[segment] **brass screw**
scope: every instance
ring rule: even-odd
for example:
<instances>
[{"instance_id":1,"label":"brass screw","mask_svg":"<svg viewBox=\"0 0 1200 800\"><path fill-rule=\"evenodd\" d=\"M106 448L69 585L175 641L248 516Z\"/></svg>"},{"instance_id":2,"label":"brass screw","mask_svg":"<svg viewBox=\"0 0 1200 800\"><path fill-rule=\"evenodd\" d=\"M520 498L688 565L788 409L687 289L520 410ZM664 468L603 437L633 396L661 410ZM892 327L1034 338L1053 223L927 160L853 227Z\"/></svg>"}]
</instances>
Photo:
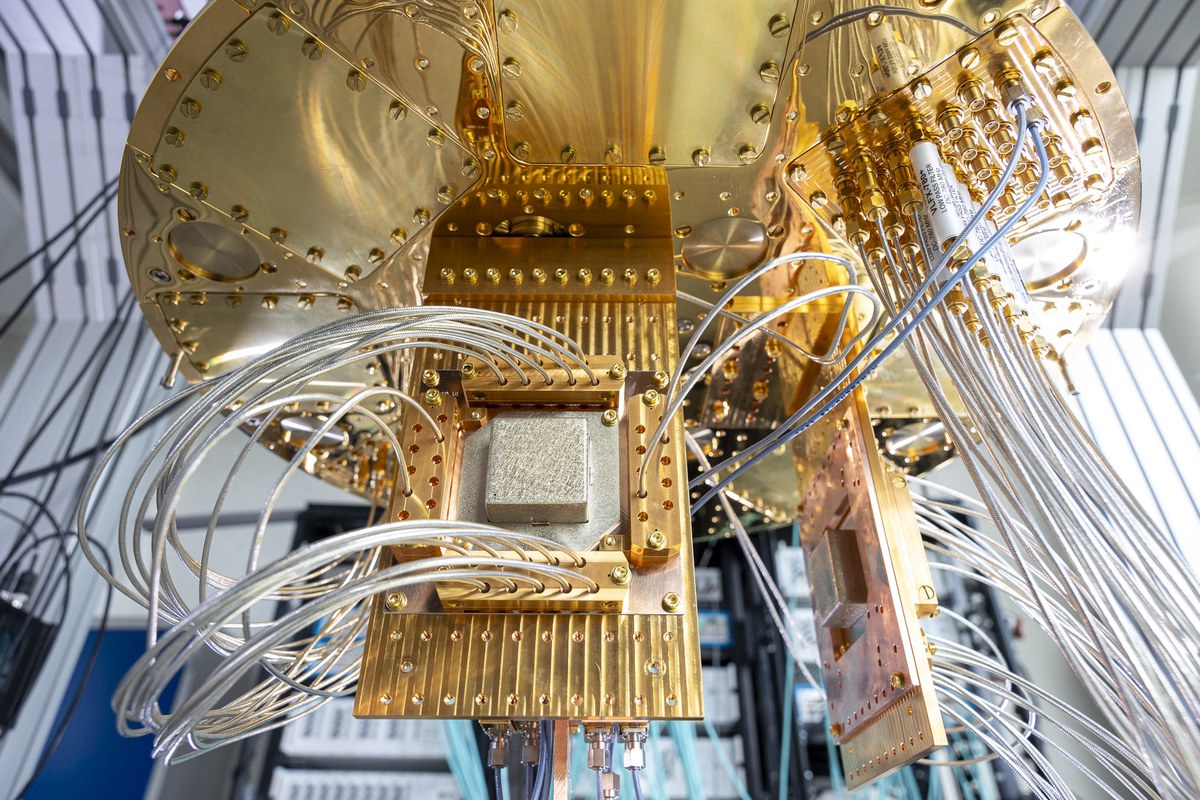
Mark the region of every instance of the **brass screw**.
<instances>
[{"instance_id":1,"label":"brass screw","mask_svg":"<svg viewBox=\"0 0 1200 800\"><path fill-rule=\"evenodd\" d=\"M484 273L485 277L490 283L497 284L500 282L500 270L493 268L487 268Z\"/></svg>"},{"instance_id":2,"label":"brass screw","mask_svg":"<svg viewBox=\"0 0 1200 800\"><path fill-rule=\"evenodd\" d=\"M643 394L642 399L643 404L652 408L658 406L661 396L656 390L649 390Z\"/></svg>"},{"instance_id":3,"label":"brass screw","mask_svg":"<svg viewBox=\"0 0 1200 800\"><path fill-rule=\"evenodd\" d=\"M652 378L654 386L658 389L665 389L669 383L670 377L667 372L660 370L654 373Z\"/></svg>"},{"instance_id":4,"label":"brass screw","mask_svg":"<svg viewBox=\"0 0 1200 800\"><path fill-rule=\"evenodd\" d=\"M430 369L425 369L422 374L422 381L425 386L430 387L436 387L440 380L439 374L436 370Z\"/></svg>"},{"instance_id":5,"label":"brass screw","mask_svg":"<svg viewBox=\"0 0 1200 800\"><path fill-rule=\"evenodd\" d=\"M217 90L220 86L222 78L219 72L213 69L207 69L201 73L199 81L202 87L208 90L213 91Z\"/></svg>"},{"instance_id":6,"label":"brass screw","mask_svg":"<svg viewBox=\"0 0 1200 800\"><path fill-rule=\"evenodd\" d=\"M757 124L767 124L770 120L770 109L764 104L759 103L753 106L750 111L750 116L753 122Z\"/></svg>"},{"instance_id":7,"label":"brass screw","mask_svg":"<svg viewBox=\"0 0 1200 800\"><path fill-rule=\"evenodd\" d=\"M201 110L201 106L199 102L190 98L185 98L181 103L180 108L180 112L185 118L194 119L200 116Z\"/></svg>"},{"instance_id":8,"label":"brass screw","mask_svg":"<svg viewBox=\"0 0 1200 800\"><path fill-rule=\"evenodd\" d=\"M834 723L830 725L829 731L831 736L836 737L840 737L843 732L843 726L839 723Z\"/></svg>"},{"instance_id":9,"label":"brass screw","mask_svg":"<svg viewBox=\"0 0 1200 800\"><path fill-rule=\"evenodd\" d=\"M314 38L309 37L302 43L301 48L302 53L308 60L317 60L322 56L324 47L321 43Z\"/></svg>"},{"instance_id":10,"label":"brass screw","mask_svg":"<svg viewBox=\"0 0 1200 800\"><path fill-rule=\"evenodd\" d=\"M625 366L619 362L610 367L608 375L611 379L619 381L624 380L627 374Z\"/></svg>"},{"instance_id":11,"label":"brass screw","mask_svg":"<svg viewBox=\"0 0 1200 800\"><path fill-rule=\"evenodd\" d=\"M474 285L477 281L477 273L475 269L471 268L467 268L463 270L463 280L469 285Z\"/></svg>"},{"instance_id":12,"label":"brass screw","mask_svg":"<svg viewBox=\"0 0 1200 800\"><path fill-rule=\"evenodd\" d=\"M393 611L403 609L407 604L407 597L402 593L398 592L388 593L386 600L387 608Z\"/></svg>"},{"instance_id":13,"label":"brass screw","mask_svg":"<svg viewBox=\"0 0 1200 800\"><path fill-rule=\"evenodd\" d=\"M610 573L610 577L613 582L618 585L625 585L629 583L630 577L630 571L627 566L618 564L614 567Z\"/></svg>"},{"instance_id":14,"label":"brass screw","mask_svg":"<svg viewBox=\"0 0 1200 800\"><path fill-rule=\"evenodd\" d=\"M564 285L568 280L569 274L568 270L564 268L559 268L554 271L554 277L557 282Z\"/></svg>"},{"instance_id":15,"label":"brass screw","mask_svg":"<svg viewBox=\"0 0 1200 800\"><path fill-rule=\"evenodd\" d=\"M636 270L630 268L623 271L623 278L626 283L633 286L637 280L637 274Z\"/></svg>"},{"instance_id":16,"label":"brass screw","mask_svg":"<svg viewBox=\"0 0 1200 800\"><path fill-rule=\"evenodd\" d=\"M476 369L473 363L469 362L464 362L460 368L460 373L463 378L469 379L474 377L476 373Z\"/></svg>"},{"instance_id":17,"label":"brass screw","mask_svg":"<svg viewBox=\"0 0 1200 800\"><path fill-rule=\"evenodd\" d=\"M600 278L602 283L609 284L613 284L615 277L615 272L610 268L605 268L600 271Z\"/></svg>"},{"instance_id":18,"label":"brass screw","mask_svg":"<svg viewBox=\"0 0 1200 800\"><path fill-rule=\"evenodd\" d=\"M651 549L658 550L663 549L666 543L665 535L660 530L655 530L647 537L647 546Z\"/></svg>"},{"instance_id":19,"label":"brass screw","mask_svg":"<svg viewBox=\"0 0 1200 800\"><path fill-rule=\"evenodd\" d=\"M442 402L442 393L436 389L429 389L424 396L425 404L431 406L439 406Z\"/></svg>"},{"instance_id":20,"label":"brass screw","mask_svg":"<svg viewBox=\"0 0 1200 800\"><path fill-rule=\"evenodd\" d=\"M455 271L451 268L444 268L439 272L443 283L448 284L453 284L455 279Z\"/></svg>"},{"instance_id":21,"label":"brass screw","mask_svg":"<svg viewBox=\"0 0 1200 800\"><path fill-rule=\"evenodd\" d=\"M360 92L364 90L367 84L366 77L360 70L353 70L348 74L346 82L348 87L353 91Z\"/></svg>"},{"instance_id":22,"label":"brass screw","mask_svg":"<svg viewBox=\"0 0 1200 800\"><path fill-rule=\"evenodd\" d=\"M577 271L577 279L586 286L591 283L592 277L591 269L583 268Z\"/></svg>"},{"instance_id":23,"label":"brass screw","mask_svg":"<svg viewBox=\"0 0 1200 800\"><path fill-rule=\"evenodd\" d=\"M177 148L182 146L186 137L185 132L173 127L168 129L164 137L164 141L169 145Z\"/></svg>"},{"instance_id":24,"label":"brass screw","mask_svg":"<svg viewBox=\"0 0 1200 800\"><path fill-rule=\"evenodd\" d=\"M933 586L923 584L918 587L918 596L923 600L927 601L936 599L936 593Z\"/></svg>"},{"instance_id":25,"label":"brass screw","mask_svg":"<svg viewBox=\"0 0 1200 800\"><path fill-rule=\"evenodd\" d=\"M891 675L890 684L893 689L900 689L904 687L907 682L905 674L901 672L896 672Z\"/></svg>"},{"instance_id":26,"label":"brass screw","mask_svg":"<svg viewBox=\"0 0 1200 800\"><path fill-rule=\"evenodd\" d=\"M677 610L680 604L680 598L678 594L673 592L669 592L663 596L662 603L663 609L669 612Z\"/></svg>"},{"instance_id":27,"label":"brass screw","mask_svg":"<svg viewBox=\"0 0 1200 800\"><path fill-rule=\"evenodd\" d=\"M241 62L245 60L248 54L248 50L245 44L239 40L234 39L230 41L225 47L225 55L232 61L237 62Z\"/></svg>"},{"instance_id":28,"label":"brass screw","mask_svg":"<svg viewBox=\"0 0 1200 800\"><path fill-rule=\"evenodd\" d=\"M515 284L521 284L523 277L522 271L518 268L514 268L509 270L508 276L510 281Z\"/></svg>"},{"instance_id":29,"label":"brass screw","mask_svg":"<svg viewBox=\"0 0 1200 800\"><path fill-rule=\"evenodd\" d=\"M531 277L534 282L538 284L543 284L546 279L546 274L544 270L540 268L535 268L531 270Z\"/></svg>"},{"instance_id":30,"label":"brass screw","mask_svg":"<svg viewBox=\"0 0 1200 800\"><path fill-rule=\"evenodd\" d=\"M653 286L658 284L662 275L659 270L652 267L651 269L647 270L646 277L648 283Z\"/></svg>"},{"instance_id":31,"label":"brass screw","mask_svg":"<svg viewBox=\"0 0 1200 800\"><path fill-rule=\"evenodd\" d=\"M290 20L280 12L276 12L268 18L268 29L272 32L281 36L285 34L290 26Z\"/></svg>"},{"instance_id":32,"label":"brass screw","mask_svg":"<svg viewBox=\"0 0 1200 800\"><path fill-rule=\"evenodd\" d=\"M606 426L611 427L616 425L618 421L618 415L616 411L612 409L608 409L603 412L602 417L602 423Z\"/></svg>"}]
</instances>

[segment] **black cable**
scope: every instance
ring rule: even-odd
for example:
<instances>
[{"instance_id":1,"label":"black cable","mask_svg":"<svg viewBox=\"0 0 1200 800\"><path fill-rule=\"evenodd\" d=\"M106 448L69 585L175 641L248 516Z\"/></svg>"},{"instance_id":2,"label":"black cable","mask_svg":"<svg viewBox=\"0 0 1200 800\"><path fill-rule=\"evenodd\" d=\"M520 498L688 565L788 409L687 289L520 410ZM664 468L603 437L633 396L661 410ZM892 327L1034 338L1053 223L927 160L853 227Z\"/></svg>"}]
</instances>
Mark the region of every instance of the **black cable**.
<instances>
[{"instance_id":1,"label":"black cable","mask_svg":"<svg viewBox=\"0 0 1200 800\"><path fill-rule=\"evenodd\" d=\"M0 338L6 335L18 319L22 315L38 292L48 283L54 273L79 242L88 229L105 211L104 206L100 206L76 232L67 246L55 259L48 264L42 276L25 296L9 318L0 327Z\"/></svg>"},{"instance_id":2,"label":"black cable","mask_svg":"<svg viewBox=\"0 0 1200 800\"><path fill-rule=\"evenodd\" d=\"M11 475L0 481L0 493L11 486L38 479L58 472L74 464L104 453L117 441L117 436L105 440L96 446L71 455L50 464L25 472Z\"/></svg>"},{"instance_id":3,"label":"black cable","mask_svg":"<svg viewBox=\"0 0 1200 800\"><path fill-rule=\"evenodd\" d=\"M73 153L71 146L71 128L69 102L69 96L64 85L62 54L53 37L29 0L21 0L35 26L43 36L52 53L55 65L57 113L60 121L61 133L64 145L67 193L72 215L77 218L79 206L75 181L75 167ZM75 263L75 282L80 294L80 302L85 322L90 316L87 299L87 277L81 255L76 254Z\"/></svg>"},{"instance_id":4,"label":"black cable","mask_svg":"<svg viewBox=\"0 0 1200 800\"><path fill-rule=\"evenodd\" d=\"M86 385L85 399L78 413L86 415L100 382L108 368L125 323L131 315L133 295L128 295L117 310L117 314L109 322L105 330L85 360L95 373ZM48 428L51 418L59 416L59 410L75 392L85 386L80 380L73 380L64 393L45 403L47 411L46 417L34 425L32 434L27 438L10 467L4 481L9 481ZM68 441L76 441L76 436L71 436ZM107 346L107 351L100 355Z\"/></svg>"},{"instance_id":5,"label":"black cable","mask_svg":"<svg viewBox=\"0 0 1200 800\"><path fill-rule=\"evenodd\" d=\"M73 427L64 441L68 444L79 440L88 419L87 412L97 395L97 388L104 375L119 342L123 323L132 311L132 296L128 305L121 308L122 316L113 319L93 352L89 355L88 362L93 365L94 373L88 382L84 402L72 412L73 420L67 423ZM34 433L24 444L10 471L10 478L13 471L28 454L36 442L47 429L49 424L49 418L36 425ZM83 382L75 380L65 394L47 403L51 416ZM40 493L47 498L53 497L63 473L64 467L52 472L51 483ZM114 403L99 430L103 436L117 410ZM17 536L17 544L31 533L33 520ZM101 356L101 349L106 346L108 350Z\"/></svg>"},{"instance_id":6,"label":"black cable","mask_svg":"<svg viewBox=\"0 0 1200 800\"><path fill-rule=\"evenodd\" d=\"M113 592L113 584L107 584L106 598L100 623L96 630L96 636L79 682L71 699L68 703L65 711L31 776L18 792L13 795L12 800L21 800L44 770L65 735L66 729L82 698L84 690L93 672L99 657L100 649L108 628ZM112 571L112 560L106 549L98 543L94 543L94 547L103 557L107 571Z\"/></svg>"},{"instance_id":7,"label":"black cable","mask_svg":"<svg viewBox=\"0 0 1200 800\"><path fill-rule=\"evenodd\" d=\"M80 219L88 213L97 202L105 198L116 186L118 182L118 178L113 178L91 199L84 205L77 217L69 222L49 238L40 246L0 275L0 284L5 282L30 265L39 256L45 253L60 239L75 228Z\"/></svg>"},{"instance_id":8,"label":"black cable","mask_svg":"<svg viewBox=\"0 0 1200 800\"><path fill-rule=\"evenodd\" d=\"M499 767L493 767L493 771L495 795L496 800L504 800L504 795L502 790L503 786L503 779L502 772L503 768Z\"/></svg>"}]
</instances>

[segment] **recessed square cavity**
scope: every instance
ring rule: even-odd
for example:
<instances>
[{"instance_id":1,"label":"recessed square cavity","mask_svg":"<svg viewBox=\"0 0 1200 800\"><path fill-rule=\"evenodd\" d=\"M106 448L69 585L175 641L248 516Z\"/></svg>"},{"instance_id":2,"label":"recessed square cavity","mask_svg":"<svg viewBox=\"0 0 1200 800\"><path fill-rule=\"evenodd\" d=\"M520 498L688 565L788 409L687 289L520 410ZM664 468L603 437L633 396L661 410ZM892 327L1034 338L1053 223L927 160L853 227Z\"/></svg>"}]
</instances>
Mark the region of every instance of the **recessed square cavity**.
<instances>
[{"instance_id":1,"label":"recessed square cavity","mask_svg":"<svg viewBox=\"0 0 1200 800\"><path fill-rule=\"evenodd\" d=\"M485 492L485 507L488 521L495 523L547 524L552 523L584 523L588 521L589 450L587 421L583 417L568 413L503 414L486 426L491 432Z\"/></svg>"}]
</instances>

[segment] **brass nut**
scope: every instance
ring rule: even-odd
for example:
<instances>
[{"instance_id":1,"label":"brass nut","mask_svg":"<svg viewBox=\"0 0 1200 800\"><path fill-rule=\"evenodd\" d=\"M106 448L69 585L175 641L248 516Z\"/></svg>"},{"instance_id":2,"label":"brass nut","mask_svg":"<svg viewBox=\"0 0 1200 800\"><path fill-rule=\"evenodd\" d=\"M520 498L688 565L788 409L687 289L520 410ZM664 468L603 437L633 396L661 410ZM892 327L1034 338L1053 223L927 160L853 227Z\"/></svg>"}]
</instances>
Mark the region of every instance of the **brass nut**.
<instances>
[{"instance_id":1,"label":"brass nut","mask_svg":"<svg viewBox=\"0 0 1200 800\"><path fill-rule=\"evenodd\" d=\"M660 530L655 530L647 537L647 546L651 549L658 550L663 549L666 543L665 535Z\"/></svg>"},{"instance_id":2,"label":"brass nut","mask_svg":"<svg viewBox=\"0 0 1200 800\"><path fill-rule=\"evenodd\" d=\"M841 736L843 732L843 726L839 723L832 723L829 729L830 735L836 738Z\"/></svg>"},{"instance_id":3,"label":"brass nut","mask_svg":"<svg viewBox=\"0 0 1200 800\"><path fill-rule=\"evenodd\" d=\"M630 571L628 567L624 565L616 565L610 573L610 577L613 582L618 585L625 585L629 583L630 579Z\"/></svg>"},{"instance_id":4,"label":"brass nut","mask_svg":"<svg viewBox=\"0 0 1200 800\"><path fill-rule=\"evenodd\" d=\"M436 370L428 369L423 371L422 376L422 383L428 387L436 387L440 380L439 374Z\"/></svg>"},{"instance_id":5,"label":"brass nut","mask_svg":"<svg viewBox=\"0 0 1200 800\"><path fill-rule=\"evenodd\" d=\"M472 362L464 362L460 368L460 373L463 378L468 379L473 378L476 374L476 368Z\"/></svg>"},{"instance_id":6,"label":"brass nut","mask_svg":"<svg viewBox=\"0 0 1200 800\"><path fill-rule=\"evenodd\" d=\"M665 371L659 370L654 373L652 379L655 387L660 390L665 389L669 383L670 379L670 375Z\"/></svg>"},{"instance_id":7,"label":"brass nut","mask_svg":"<svg viewBox=\"0 0 1200 800\"><path fill-rule=\"evenodd\" d=\"M387 595L385 603L388 609L394 611L402 609L407 605L407 598L403 593L397 592L392 592Z\"/></svg>"},{"instance_id":8,"label":"brass nut","mask_svg":"<svg viewBox=\"0 0 1200 800\"><path fill-rule=\"evenodd\" d=\"M623 380L626 376L626 369L624 365L620 363L618 363L611 366L608 374L611 379L619 381Z\"/></svg>"},{"instance_id":9,"label":"brass nut","mask_svg":"<svg viewBox=\"0 0 1200 800\"><path fill-rule=\"evenodd\" d=\"M677 610L680 604L681 600L678 594L673 592L669 592L663 596L662 603L663 609L669 612L673 612Z\"/></svg>"},{"instance_id":10,"label":"brass nut","mask_svg":"<svg viewBox=\"0 0 1200 800\"><path fill-rule=\"evenodd\" d=\"M602 417L602 423L606 426L611 427L616 425L618 421L618 414L616 410L612 409L608 409L603 412Z\"/></svg>"},{"instance_id":11,"label":"brass nut","mask_svg":"<svg viewBox=\"0 0 1200 800\"><path fill-rule=\"evenodd\" d=\"M442 393L436 389L429 389L424 396L425 404L431 406L439 406L442 402Z\"/></svg>"},{"instance_id":12,"label":"brass nut","mask_svg":"<svg viewBox=\"0 0 1200 800\"><path fill-rule=\"evenodd\" d=\"M901 672L896 672L891 675L890 684L893 689L901 689L906 685L907 681L905 674Z\"/></svg>"},{"instance_id":13,"label":"brass nut","mask_svg":"<svg viewBox=\"0 0 1200 800\"><path fill-rule=\"evenodd\" d=\"M656 407L659 403L661 396L656 390L648 390L643 394L642 399L643 404L651 408Z\"/></svg>"}]
</instances>

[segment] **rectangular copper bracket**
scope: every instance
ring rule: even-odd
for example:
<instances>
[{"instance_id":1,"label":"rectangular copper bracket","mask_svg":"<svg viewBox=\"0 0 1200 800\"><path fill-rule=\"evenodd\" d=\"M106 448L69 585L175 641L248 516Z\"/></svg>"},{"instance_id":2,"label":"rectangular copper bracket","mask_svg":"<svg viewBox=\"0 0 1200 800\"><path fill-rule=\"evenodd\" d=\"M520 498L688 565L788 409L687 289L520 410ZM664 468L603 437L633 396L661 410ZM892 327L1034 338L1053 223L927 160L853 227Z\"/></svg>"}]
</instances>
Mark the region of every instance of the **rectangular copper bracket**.
<instances>
[{"instance_id":1,"label":"rectangular copper bracket","mask_svg":"<svg viewBox=\"0 0 1200 800\"><path fill-rule=\"evenodd\" d=\"M848 788L858 788L928 754L947 742L933 688L930 664L918 618L936 613L936 601L904 476L887 471L879 455L862 391L857 391L837 424L832 443L812 478L801 505L802 540L811 575L822 570L813 555L830 531L853 534L865 587L865 613L848 627L835 626L854 615L832 615L828 625L817 625L817 639L823 667L832 734L839 746ZM839 609L847 598L815 594L832 591L828 580L812 587L814 608Z\"/></svg>"}]
</instances>

